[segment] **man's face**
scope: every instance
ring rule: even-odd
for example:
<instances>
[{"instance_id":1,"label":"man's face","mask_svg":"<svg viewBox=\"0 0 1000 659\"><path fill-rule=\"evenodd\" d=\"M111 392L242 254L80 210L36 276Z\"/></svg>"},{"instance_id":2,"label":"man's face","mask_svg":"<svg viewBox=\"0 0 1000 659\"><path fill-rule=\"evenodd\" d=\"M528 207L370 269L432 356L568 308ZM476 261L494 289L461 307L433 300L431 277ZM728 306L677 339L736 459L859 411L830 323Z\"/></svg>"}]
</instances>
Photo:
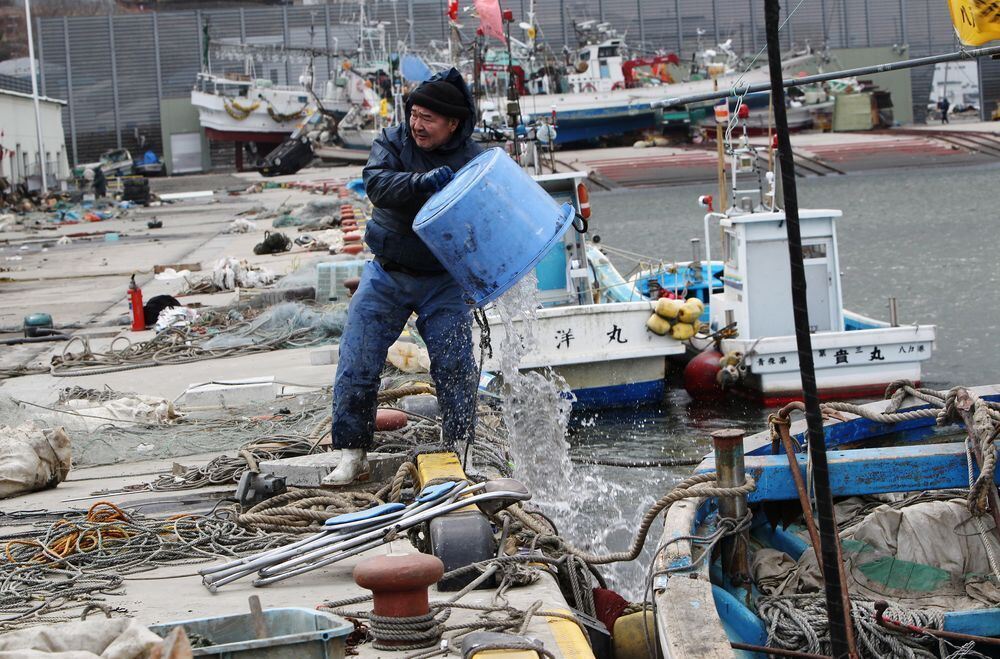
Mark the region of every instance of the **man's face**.
<instances>
[{"instance_id":1,"label":"man's face","mask_svg":"<svg viewBox=\"0 0 1000 659\"><path fill-rule=\"evenodd\" d=\"M423 150L430 151L434 150L448 142L460 123L458 119L444 116L420 105L412 105L409 124L411 133L418 147Z\"/></svg>"}]
</instances>

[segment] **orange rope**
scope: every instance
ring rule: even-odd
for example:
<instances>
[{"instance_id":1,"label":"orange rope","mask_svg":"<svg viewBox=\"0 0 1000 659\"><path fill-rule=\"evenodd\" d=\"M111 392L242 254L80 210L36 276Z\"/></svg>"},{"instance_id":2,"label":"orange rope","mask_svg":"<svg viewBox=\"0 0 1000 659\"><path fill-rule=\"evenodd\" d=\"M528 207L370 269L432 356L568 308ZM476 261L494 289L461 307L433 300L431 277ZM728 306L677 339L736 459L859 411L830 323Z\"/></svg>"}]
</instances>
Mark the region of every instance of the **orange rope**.
<instances>
[{"instance_id":1,"label":"orange rope","mask_svg":"<svg viewBox=\"0 0 1000 659\"><path fill-rule=\"evenodd\" d=\"M61 519L52 524L53 531L67 525L75 529L46 546L34 539L15 539L4 544L5 557L11 562L18 563L11 551L12 545L38 546L40 550L25 562L50 562L53 555L59 558L64 559L78 552L86 553L100 547L106 539L126 540L132 535L122 527L111 526L107 528L83 529L66 519ZM101 501L91 506L85 518L87 523L112 525L117 522L129 522L130 518L126 512L111 502Z\"/></svg>"}]
</instances>

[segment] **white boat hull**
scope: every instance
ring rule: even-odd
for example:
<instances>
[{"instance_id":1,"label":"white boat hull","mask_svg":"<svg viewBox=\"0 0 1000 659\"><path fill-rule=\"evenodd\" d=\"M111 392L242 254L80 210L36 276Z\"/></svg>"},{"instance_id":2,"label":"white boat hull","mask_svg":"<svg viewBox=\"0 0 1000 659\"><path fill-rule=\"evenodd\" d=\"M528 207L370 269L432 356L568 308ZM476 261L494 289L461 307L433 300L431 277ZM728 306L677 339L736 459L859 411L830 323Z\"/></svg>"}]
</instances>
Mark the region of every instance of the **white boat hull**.
<instances>
[{"instance_id":1,"label":"white boat hull","mask_svg":"<svg viewBox=\"0 0 1000 659\"><path fill-rule=\"evenodd\" d=\"M644 301L547 308L537 311L537 321L534 328L535 344L523 357L519 365L520 370L551 368L565 379L577 398L576 408L621 406L655 402L662 398L667 356L684 354L685 345L671 338L656 335L646 330L646 323L651 313L651 304ZM485 362L484 370L500 374L500 347L506 339L506 330L497 315L490 315L490 329L494 355ZM515 321L514 331L520 334L521 321ZM479 343L479 327L475 331L475 342Z\"/></svg>"},{"instance_id":2,"label":"white boat hull","mask_svg":"<svg viewBox=\"0 0 1000 659\"><path fill-rule=\"evenodd\" d=\"M881 394L888 383L902 379L920 382L922 363L930 358L934 348L935 328L929 324L850 331L815 333L811 336L818 390L822 398L845 398ZM758 341L743 339L728 339L721 342L723 352L737 351L750 355L746 361L748 371L738 387L753 397L763 399L764 404L773 405L800 399L802 390L795 336L765 337Z\"/></svg>"}]
</instances>

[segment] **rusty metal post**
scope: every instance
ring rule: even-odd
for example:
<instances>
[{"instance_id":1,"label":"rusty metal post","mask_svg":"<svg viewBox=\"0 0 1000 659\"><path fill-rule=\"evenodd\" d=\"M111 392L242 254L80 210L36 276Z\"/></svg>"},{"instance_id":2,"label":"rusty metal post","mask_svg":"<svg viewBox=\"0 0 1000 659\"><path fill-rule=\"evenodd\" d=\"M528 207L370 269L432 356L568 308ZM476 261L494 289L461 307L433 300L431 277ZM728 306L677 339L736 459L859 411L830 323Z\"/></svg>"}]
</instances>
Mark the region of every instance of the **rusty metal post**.
<instances>
[{"instance_id":1,"label":"rusty metal post","mask_svg":"<svg viewBox=\"0 0 1000 659\"><path fill-rule=\"evenodd\" d=\"M716 479L718 487L736 487L745 484L745 469L743 439L745 434L739 429L725 429L714 431L711 435L714 447L716 470ZM744 531L739 534L726 537L721 542L722 562L723 572L734 585L747 584L750 580L748 545L748 533ZM741 520L747 515L748 507L746 497L742 496L720 497L718 503L720 517Z\"/></svg>"}]
</instances>

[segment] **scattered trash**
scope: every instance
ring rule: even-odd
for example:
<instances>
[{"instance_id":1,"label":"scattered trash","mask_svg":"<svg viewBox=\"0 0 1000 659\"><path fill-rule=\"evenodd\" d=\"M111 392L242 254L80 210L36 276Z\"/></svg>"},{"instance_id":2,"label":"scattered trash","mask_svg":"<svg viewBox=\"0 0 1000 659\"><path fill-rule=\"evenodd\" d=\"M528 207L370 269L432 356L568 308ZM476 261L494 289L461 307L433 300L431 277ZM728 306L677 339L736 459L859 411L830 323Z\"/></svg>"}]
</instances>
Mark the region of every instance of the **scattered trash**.
<instances>
[{"instance_id":1,"label":"scattered trash","mask_svg":"<svg viewBox=\"0 0 1000 659\"><path fill-rule=\"evenodd\" d=\"M258 288L272 283L275 279L275 274L266 269L252 265L246 261L230 257L226 257L218 262L213 269L210 281L220 290L234 290L238 287Z\"/></svg>"},{"instance_id":2,"label":"scattered trash","mask_svg":"<svg viewBox=\"0 0 1000 659\"><path fill-rule=\"evenodd\" d=\"M198 310L179 306L164 308L158 315L155 325L156 332L160 332L171 327L178 328L187 327L199 317Z\"/></svg>"},{"instance_id":3,"label":"scattered trash","mask_svg":"<svg viewBox=\"0 0 1000 659\"><path fill-rule=\"evenodd\" d=\"M239 234L252 232L257 230L256 222L243 218L237 218L225 229L224 233L235 233Z\"/></svg>"},{"instance_id":4,"label":"scattered trash","mask_svg":"<svg viewBox=\"0 0 1000 659\"><path fill-rule=\"evenodd\" d=\"M161 220L154 218L147 222L147 227L150 229L158 229L163 227L163 223Z\"/></svg>"}]
</instances>

